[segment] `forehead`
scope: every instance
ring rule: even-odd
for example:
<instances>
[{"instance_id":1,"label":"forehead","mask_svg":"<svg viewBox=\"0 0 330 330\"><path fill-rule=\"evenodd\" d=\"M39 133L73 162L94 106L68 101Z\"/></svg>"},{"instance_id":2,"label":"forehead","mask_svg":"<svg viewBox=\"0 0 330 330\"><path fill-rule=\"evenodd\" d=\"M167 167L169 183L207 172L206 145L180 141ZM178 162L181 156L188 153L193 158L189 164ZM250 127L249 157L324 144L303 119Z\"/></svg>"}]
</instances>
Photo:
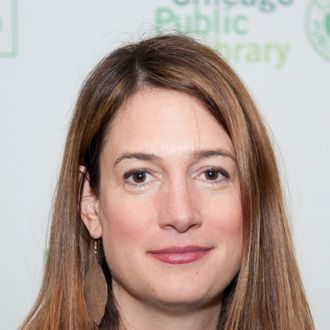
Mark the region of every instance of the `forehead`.
<instances>
[{"instance_id":1,"label":"forehead","mask_svg":"<svg viewBox=\"0 0 330 330\"><path fill-rule=\"evenodd\" d=\"M229 151L233 152L231 140L222 127L216 120L196 98L184 93L166 89L146 88L139 91L131 97L119 111L111 125L105 142L105 146L111 148L113 152L123 148L127 152L137 152L135 151L160 153L191 152L200 149L220 148L225 148Z\"/></svg>"}]
</instances>

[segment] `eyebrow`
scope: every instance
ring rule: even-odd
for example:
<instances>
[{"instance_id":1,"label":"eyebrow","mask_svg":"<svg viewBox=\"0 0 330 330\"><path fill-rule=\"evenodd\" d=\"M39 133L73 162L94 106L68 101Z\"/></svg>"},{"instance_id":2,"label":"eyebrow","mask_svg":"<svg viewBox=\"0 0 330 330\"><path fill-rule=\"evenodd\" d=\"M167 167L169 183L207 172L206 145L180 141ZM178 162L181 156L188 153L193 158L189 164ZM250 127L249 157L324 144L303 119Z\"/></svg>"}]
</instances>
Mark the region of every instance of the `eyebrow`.
<instances>
[{"instance_id":1,"label":"eyebrow","mask_svg":"<svg viewBox=\"0 0 330 330\"><path fill-rule=\"evenodd\" d=\"M197 161L203 158L208 158L218 156L231 158L235 163L237 161L236 160L234 156L231 152L221 149L217 149L215 150L199 150L192 153L192 157L191 158L196 161ZM146 161L157 161L161 162L162 158L154 154L148 153L137 152L135 153L125 153L123 154L115 160L114 165L114 166L118 165L118 163L124 160L130 159L134 159Z\"/></svg>"}]
</instances>

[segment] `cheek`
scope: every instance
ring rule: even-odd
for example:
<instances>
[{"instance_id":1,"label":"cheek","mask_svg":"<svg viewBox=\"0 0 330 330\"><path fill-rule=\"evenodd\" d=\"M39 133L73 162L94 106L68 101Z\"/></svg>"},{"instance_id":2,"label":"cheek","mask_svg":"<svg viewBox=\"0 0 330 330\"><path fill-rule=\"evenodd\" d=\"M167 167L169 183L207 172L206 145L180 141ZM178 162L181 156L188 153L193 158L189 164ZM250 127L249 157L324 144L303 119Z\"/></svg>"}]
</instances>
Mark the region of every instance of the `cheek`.
<instances>
[{"instance_id":1,"label":"cheek","mask_svg":"<svg viewBox=\"0 0 330 330\"><path fill-rule=\"evenodd\" d=\"M221 195L209 196L199 199L202 201L202 205L200 207L207 216L204 218L220 219L216 221L219 225L229 229L232 227L233 230L238 227L241 227L243 222L242 219L242 209L240 195L238 192L235 191Z\"/></svg>"},{"instance_id":2,"label":"cheek","mask_svg":"<svg viewBox=\"0 0 330 330\"><path fill-rule=\"evenodd\" d=\"M204 199L202 208L203 212L204 225L210 230L212 235L216 235L215 239L221 244L226 244L230 250L235 251L240 254L242 247L243 223L243 217L240 196L239 194L228 194L228 195L217 198Z\"/></svg>"},{"instance_id":3,"label":"cheek","mask_svg":"<svg viewBox=\"0 0 330 330\"><path fill-rule=\"evenodd\" d=\"M217 261L213 263L218 266L213 267L220 281L220 285L222 290L227 286L237 273L241 266L243 243L243 217L240 196L235 194L229 194L213 200L204 201L205 204L203 208L204 212L205 225L209 234L217 249L216 255Z\"/></svg>"},{"instance_id":4,"label":"cheek","mask_svg":"<svg viewBox=\"0 0 330 330\"><path fill-rule=\"evenodd\" d=\"M102 225L102 238L105 256L109 267L114 278L121 278L122 274L127 274L131 273L130 265L134 264L139 257L136 247L141 245L146 239L146 228L148 228L146 224L147 214L143 211L141 207L137 208L133 203L126 199L122 199L118 198L108 198L100 204L100 214Z\"/></svg>"},{"instance_id":5,"label":"cheek","mask_svg":"<svg viewBox=\"0 0 330 330\"><path fill-rule=\"evenodd\" d=\"M152 205L150 202L135 200L127 198L121 198L118 196L109 196L101 205L100 212L103 231L102 235L103 241L109 251L115 251L119 249L124 250L132 247L137 242L141 243L148 232L148 228L152 228L151 224L152 218L151 209L152 211Z\"/></svg>"}]
</instances>

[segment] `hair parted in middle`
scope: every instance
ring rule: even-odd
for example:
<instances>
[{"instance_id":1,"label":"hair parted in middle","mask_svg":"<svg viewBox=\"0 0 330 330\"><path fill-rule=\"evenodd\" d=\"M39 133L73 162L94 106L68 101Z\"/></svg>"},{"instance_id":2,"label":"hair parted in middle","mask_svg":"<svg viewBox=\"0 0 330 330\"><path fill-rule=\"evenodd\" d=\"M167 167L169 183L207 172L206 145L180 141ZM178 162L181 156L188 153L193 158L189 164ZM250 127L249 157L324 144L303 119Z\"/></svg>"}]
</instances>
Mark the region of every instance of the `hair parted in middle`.
<instances>
[{"instance_id":1,"label":"hair parted in middle","mask_svg":"<svg viewBox=\"0 0 330 330\"><path fill-rule=\"evenodd\" d=\"M181 35L161 35L121 47L102 60L87 78L81 90L73 116L66 143L63 162L54 203L49 252L43 285L34 309L30 315L31 324L41 324L39 320L44 319L45 328L56 329L56 325L69 324L67 329L86 328L89 322L83 301L82 284L89 261L88 252L92 240L82 222L79 212L82 186L87 174L92 188L97 196L100 182L99 160L106 136L117 113L136 92L145 88L160 88L173 90L188 94L200 101L226 131L230 138L234 148L240 185L243 214L243 250L240 270L224 293L218 329L312 329L312 322L295 259L283 199L276 161L268 135L251 97L241 81L226 62L214 51L189 37ZM109 292L107 309L100 328L115 329L118 325L118 314L111 291L111 274L103 257L103 269L107 277ZM83 176L79 175L79 169L82 164L86 170ZM47 306L53 306L53 314L46 312Z\"/></svg>"}]
</instances>

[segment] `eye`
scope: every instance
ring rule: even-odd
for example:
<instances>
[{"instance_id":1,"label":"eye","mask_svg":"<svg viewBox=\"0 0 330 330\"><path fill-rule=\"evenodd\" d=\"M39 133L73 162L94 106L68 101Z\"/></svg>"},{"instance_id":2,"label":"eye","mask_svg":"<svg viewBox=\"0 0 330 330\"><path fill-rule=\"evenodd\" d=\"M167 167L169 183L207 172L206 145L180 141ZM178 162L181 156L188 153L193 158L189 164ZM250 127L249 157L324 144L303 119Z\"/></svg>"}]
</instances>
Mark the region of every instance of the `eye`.
<instances>
[{"instance_id":1,"label":"eye","mask_svg":"<svg viewBox=\"0 0 330 330\"><path fill-rule=\"evenodd\" d=\"M123 176L125 180L126 183L133 186L140 186L145 185L151 182L152 180L152 176L147 170L143 169L136 169L132 170L125 172Z\"/></svg>"},{"instance_id":2,"label":"eye","mask_svg":"<svg viewBox=\"0 0 330 330\"><path fill-rule=\"evenodd\" d=\"M218 183L230 177L229 174L225 169L221 168L208 168L199 175L198 174L197 178L207 182L211 184Z\"/></svg>"}]
</instances>

